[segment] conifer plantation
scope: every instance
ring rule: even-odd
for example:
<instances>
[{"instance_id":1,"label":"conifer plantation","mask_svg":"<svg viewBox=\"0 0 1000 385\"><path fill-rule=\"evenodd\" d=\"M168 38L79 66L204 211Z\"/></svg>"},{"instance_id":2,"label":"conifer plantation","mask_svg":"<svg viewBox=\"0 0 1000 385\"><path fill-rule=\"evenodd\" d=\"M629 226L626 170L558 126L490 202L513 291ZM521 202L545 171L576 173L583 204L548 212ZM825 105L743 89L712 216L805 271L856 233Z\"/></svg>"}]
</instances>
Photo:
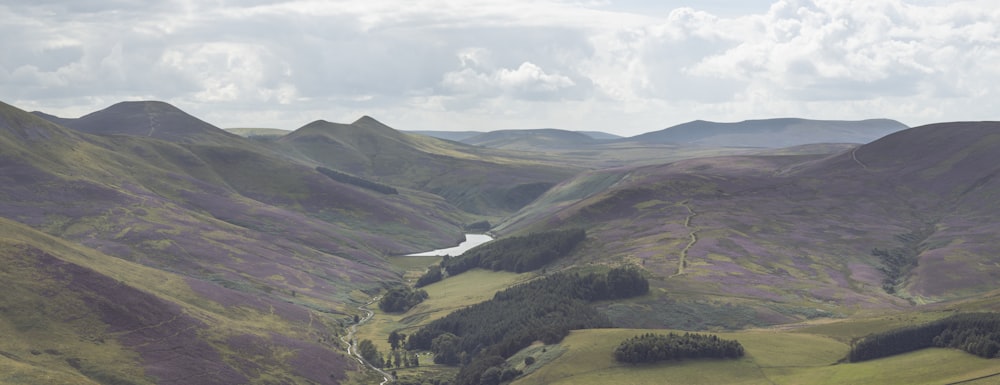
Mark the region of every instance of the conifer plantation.
<instances>
[{"instance_id":1,"label":"conifer plantation","mask_svg":"<svg viewBox=\"0 0 1000 385\"><path fill-rule=\"evenodd\" d=\"M648 333L623 341L614 351L615 359L620 362L636 364L641 363L652 363L671 360L710 358L721 359L742 357L744 353L744 348L738 341L721 339L717 336L692 333L677 334L671 333L667 335Z\"/></svg>"},{"instance_id":2,"label":"conifer plantation","mask_svg":"<svg viewBox=\"0 0 1000 385\"><path fill-rule=\"evenodd\" d=\"M956 315L934 322L923 325L892 330L867 336L852 346L849 356L851 363L886 357L932 347L959 349L983 358L1000 358L1000 314L992 313L970 313Z\"/></svg>"}]
</instances>

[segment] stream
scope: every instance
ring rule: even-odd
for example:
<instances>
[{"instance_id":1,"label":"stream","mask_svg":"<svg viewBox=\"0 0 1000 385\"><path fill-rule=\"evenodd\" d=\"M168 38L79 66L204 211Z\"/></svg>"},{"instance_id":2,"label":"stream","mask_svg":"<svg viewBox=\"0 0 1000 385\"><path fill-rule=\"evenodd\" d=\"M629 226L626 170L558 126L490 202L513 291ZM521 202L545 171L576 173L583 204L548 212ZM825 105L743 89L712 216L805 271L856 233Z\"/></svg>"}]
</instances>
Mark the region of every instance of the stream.
<instances>
[{"instance_id":1,"label":"stream","mask_svg":"<svg viewBox=\"0 0 1000 385\"><path fill-rule=\"evenodd\" d=\"M392 375L373 365L365 360L357 349L358 342L356 336L357 328L370 321L374 317L374 312L367 307L378 301L381 297L375 297L366 304L358 307L366 316L360 318L358 323L350 326L348 334L339 338L348 346L348 354L353 357L362 365L378 372L384 378L380 385L384 385L393 381ZM458 246L453 247L406 255L407 256L457 256L474 247L494 240L491 236L484 234L465 234L465 241L461 242Z\"/></svg>"}]
</instances>

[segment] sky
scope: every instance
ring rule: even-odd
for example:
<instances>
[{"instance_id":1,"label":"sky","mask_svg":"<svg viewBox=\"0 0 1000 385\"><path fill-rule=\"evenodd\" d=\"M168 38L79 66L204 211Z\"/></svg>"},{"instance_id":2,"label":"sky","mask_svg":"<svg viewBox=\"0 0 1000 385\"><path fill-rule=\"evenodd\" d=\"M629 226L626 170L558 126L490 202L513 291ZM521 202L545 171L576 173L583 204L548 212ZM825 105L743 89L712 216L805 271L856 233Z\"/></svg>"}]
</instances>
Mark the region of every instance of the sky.
<instances>
[{"instance_id":1,"label":"sky","mask_svg":"<svg viewBox=\"0 0 1000 385\"><path fill-rule=\"evenodd\" d=\"M547 128L602 131L629 137L697 119L726 122L781 117L847 120L890 117L911 126L944 121L1000 120L1000 9L992 1L876 0L685 1L677 0L547 0L529 1L467 0L287 0L0 0L0 101L31 111L38 110L63 117L78 117L122 101L163 100L219 127L268 127L292 130L318 119L348 123L366 114L400 130L492 131L502 129Z\"/></svg>"}]
</instances>

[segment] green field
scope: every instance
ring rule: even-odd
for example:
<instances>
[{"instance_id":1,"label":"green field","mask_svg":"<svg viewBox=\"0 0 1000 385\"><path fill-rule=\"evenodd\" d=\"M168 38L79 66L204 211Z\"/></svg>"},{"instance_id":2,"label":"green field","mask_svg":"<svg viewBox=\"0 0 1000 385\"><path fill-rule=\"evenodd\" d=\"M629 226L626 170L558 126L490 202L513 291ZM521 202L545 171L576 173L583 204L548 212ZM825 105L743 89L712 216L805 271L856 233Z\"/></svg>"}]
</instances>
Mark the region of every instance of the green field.
<instances>
[{"instance_id":1,"label":"green field","mask_svg":"<svg viewBox=\"0 0 1000 385\"><path fill-rule=\"evenodd\" d=\"M518 385L545 384L811 384L946 384L1000 373L1000 360L986 360L957 350L941 349L930 349L879 360L849 364L839 362L847 353L849 345L827 336L798 332L764 331L751 331L717 334L723 338L739 340L748 354L739 360L700 360L673 362L651 365L632 365L617 363L612 356L612 351L624 339L647 332L668 332L655 330L602 329L574 331L558 346L567 350L549 364L513 383Z\"/></svg>"},{"instance_id":2,"label":"green field","mask_svg":"<svg viewBox=\"0 0 1000 385\"><path fill-rule=\"evenodd\" d=\"M371 339L382 353L388 352L390 348L387 342L388 335L395 329L407 334L432 321L445 316L455 310L491 299L496 292L533 277L533 273L521 273L497 272L480 269L474 269L456 276L447 278L439 282L423 287L429 293L429 298L403 314L392 314L381 312L374 303L371 308L375 313L373 320L359 329L358 340ZM433 360L427 360L428 365Z\"/></svg>"}]
</instances>

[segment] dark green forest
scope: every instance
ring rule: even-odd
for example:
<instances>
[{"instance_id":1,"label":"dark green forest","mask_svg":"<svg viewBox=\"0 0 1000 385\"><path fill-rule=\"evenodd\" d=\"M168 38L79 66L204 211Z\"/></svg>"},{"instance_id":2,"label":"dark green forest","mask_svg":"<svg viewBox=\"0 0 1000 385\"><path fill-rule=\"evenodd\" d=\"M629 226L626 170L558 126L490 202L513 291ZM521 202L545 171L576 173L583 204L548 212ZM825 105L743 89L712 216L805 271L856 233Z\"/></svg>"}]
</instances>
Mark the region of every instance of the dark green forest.
<instances>
[{"instance_id":1,"label":"dark green forest","mask_svg":"<svg viewBox=\"0 0 1000 385\"><path fill-rule=\"evenodd\" d=\"M614 354L615 359L620 362L636 364L641 363L652 363L671 360L709 358L725 359L743 357L744 349L738 341L721 339L714 335L709 335L690 333L679 334L671 333L667 335L648 333L625 340L615 349Z\"/></svg>"},{"instance_id":2,"label":"dark green forest","mask_svg":"<svg viewBox=\"0 0 1000 385\"><path fill-rule=\"evenodd\" d=\"M423 290L415 290L407 286L398 286L391 289L379 300L379 307L382 311L389 312L404 312L428 298L427 292Z\"/></svg>"},{"instance_id":3,"label":"dark green forest","mask_svg":"<svg viewBox=\"0 0 1000 385\"><path fill-rule=\"evenodd\" d=\"M479 384L481 377L487 370L504 372L504 360L535 341L541 341L547 344L560 342L571 330L578 329L612 327L611 322L591 305L592 301L632 297L648 293L648 282L636 267L614 268L607 272L582 275L575 273L558 273L498 292L491 300L456 311L423 327L410 335L406 347L411 350L429 350L434 353L436 364L464 365L456 378L456 384Z\"/></svg>"},{"instance_id":4,"label":"dark green forest","mask_svg":"<svg viewBox=\"0 0 1000 385\"><path fill-rule=\"evenodd\" d=\"M398 194L398 190L393 187L358 177L340 172L324 167L316 167L316 171L317 171L334 180L343 183L349 184L366 189L389 195Z\"/></svg>"},{"instance_id":5,"label":"dark green forest","mask_svg":"<svg viewBox=\"0 0 1000 385\"><path fill-rule=\"evenodd\" d=\"M1000 313L970 313L954 315L944 319L923 325L901 328L867 336L852 345L848 359L852 362L857 362L886 357L932 347L959 349L984 358L1000 358Z\"/></svg>"},{"instance_id":6,"label":"dark green forest","mask_svg":"<svg viewBox=\"0 0 1000 385\"><path fill-rule=\"evenodd\" d=\"M476 247L457 257L445 259L442 264L448 275L456 275L476 267L494 270L501 270L520 273L537 269L567 254L578 244L586 238L586 232L581 229L571 229L569 230L557 230L501 239Z\"/></svg>"}]
</instances>

